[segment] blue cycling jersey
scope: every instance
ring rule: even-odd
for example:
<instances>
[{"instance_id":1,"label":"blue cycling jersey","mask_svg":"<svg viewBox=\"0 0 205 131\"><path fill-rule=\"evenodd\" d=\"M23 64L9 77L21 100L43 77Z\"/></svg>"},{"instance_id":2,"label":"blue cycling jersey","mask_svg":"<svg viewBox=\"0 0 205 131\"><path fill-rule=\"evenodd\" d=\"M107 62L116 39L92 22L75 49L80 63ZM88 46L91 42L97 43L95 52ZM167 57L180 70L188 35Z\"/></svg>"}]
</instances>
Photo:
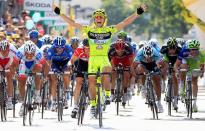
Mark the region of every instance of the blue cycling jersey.
<instances>
[{"instance_id":1,"label":"blue cycling jersey","mask_svg":"<svg viewBox=\"0 0 205 131\"><path fill-rule=\"evenodd\" d=\"M137 53L137 52L139 48L140 47L136 44L138 43L132 42L131 43L131 44L134 54Z\"/></svg>"},{"instance_id":2,"label":"blue cycling jersey","mask_svg":"<svg viewBox=\"0 0 205 131\"><path fill-rule=\"evenodd\" d=\"M39 49L43 46L44 42L45 41L39 40L38 39L36 46L37 44L37 46Z\"/></svg>"},{"instance_id":3,"label":"blue cycling jersey","mask_svg":"<svg viewBox=\"0 0 205 131\"><path fill-rule=\"evenodd\" d=\"M184 45L182 48L182 49L179 54L178 57L179 60L182 60L184 58L188 58L190 53L189 49L188 49L187 45Z\"/></svg>"},{"instance_id":4,"label":"blue cycling jersey","mask_svg":"<svg viewBox=\"0 0 205 131\"><path fill-rule=\"evenodd\" d=\"M153 49L153 54L151 58L152 60L152 62L159 61L163 58L159 51L157 51L153 46L152 51ZM137 61L147 63L146 59L143 53L143 48L141 48L137 53L136 58L135 56L135 61Z\"/></svg>"},{"instance_id":5,"label":"blue cycling jersey","mask_svg":"<svg viewBox=\"0 0 205 131\"><path fill-rule=\"evenodd\" d=\"M54 60L59 61L63 60L61 61L66 60L70 60L72 56L73 53L72 49L69 45L65 45L64 51L60 54L57 54L55 48L55 47L53 44L50 49L49 47L47 54L46 55L46 59L49 60Z\"/></svg>"}]
</instances>

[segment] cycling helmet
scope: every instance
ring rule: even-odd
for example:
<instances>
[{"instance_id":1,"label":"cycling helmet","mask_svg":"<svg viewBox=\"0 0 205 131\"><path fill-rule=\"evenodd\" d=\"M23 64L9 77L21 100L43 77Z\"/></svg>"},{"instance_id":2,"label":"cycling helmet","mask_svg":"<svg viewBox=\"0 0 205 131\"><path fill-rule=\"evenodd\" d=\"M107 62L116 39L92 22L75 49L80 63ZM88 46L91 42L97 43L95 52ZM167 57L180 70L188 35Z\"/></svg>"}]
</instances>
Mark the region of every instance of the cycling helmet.
<instances>
[{"instance_id":1,"label":"cycling helmet","mask_svg":"<svg viewBox=\"0 0 205 131\"><path fill-rule=\"evenodd\" d=\"M153 38L149 40L148 43L150 45L154 47L158 46L159 42L158 43L157 39Z\"/></svg>"},{"instance_id":2,"label":"cycling helmet","mask_svg":"<svg viewBox=\"0 0 205 131\"><path fill-rule=\"evenodd\" d=\"M131 44L132 40L131 36L127 35L126 40L129 44L130 42Z\"/></svg>"},{"instance_id":3,"label":"cycling helmet","mask_svg":"<svg viewBox=\"0 0 205 131\"><path fill-rule=\"evenodd\" d=\"M65 38L61 36L57 36L53 41L53 45L57 48L61 48L65 46L66 42L66 40L64 39Z\"/></svg>"},{"instance_id":4,"label":"cycling helmet","mask_svg":"<svg viewBox=\"0 0 205 131\"><path fill-rule=\"evenodd\" d=\"M24 45L24 51L27 53L32 54L30 53L35 53L36 51L36 46L33 42L29 40L30 41L26 41Z\"/></svg>"},{"instance_id":5,"label":"cycling helmet","mask_svg":"<svg viewBox=\"0 0 205 131\"><path fill-rule=\"evenodd\" d=\"M32 39L38 38L39 34L40 33L36 30L32 30L27 34L29 34L29 38Z\"/></svg>"},{"instance_id":6,"label":"cycling helmet","mask_svg":"<svg viewBox=\"0 0 205 131\"><path fill-rule=\"evenodd\" d=\"M89 43L88 38L85 38L85 40L84 38L82 42L83 46L89 46Z\"/></svg>"},{"instance_id":7,"label":"cycling helmet","mask_svg":"<svg viewBox=\"0 0 205 131\"><path fill-rule=\"evenodd\" d=\"M43 53L47 53L49 48L51 47L48 46L43 49Z\"/></svg>"},{"instance_id":8,"label":"cycling helmet","mask_svg":"<svg viewBox=\"0 0 205 131\"><path fill-rule=\"evenodd\" d=\"M115 48L117 50L121 50L119 51L124 50L125 46L125 42L121 39L118 39L115 43L114 49Z\"/></svg>"},{"instance_id":9,"label":"cycling helmet","mask_svg":"<svg viewBox=\"0 0 205 131\"><path fill-rule=\"evenodd\" d=\"M131 46L132 46L134 52L139 49L139 48L136 42L131 42Z\"/></svg>"},{"instance_id":10,"label":"cycling helmet","mask_svg":"<svg viewBox=\"0 0 205 131\"><path fill-rule=\"evenodd\" d=\"M151 57L153 54L153 48L152 50L153 47L151 45L147 44L143 46L143 53L145 57Z\"/></svg>"},{"instance_id":11,"label":"cycling helmet","mask_svg":"<svg viewBox=\"0 0 205 131\"><path fill-rule=\"evenodd\" d=\"M71 46L76 43L79 45L80 41L81 40L77 37L72 37L70 41L70 44Z\"/></svg>"},{"instance_id":12,"label":"cycling helmet","mask_svg":"<svg viewBox=\"0 0 205 131\"><path fill-rule=\"evenodd\" d=\"M9 41L5 40L3 40L2 42L1 40L0 46L1 50L6 50L9 46L10 45Z\"/></svg>"},{"instance_id":13,"label":"cycling helmet","mask_svg":"<svg viewBox=\"0 0 205 131\"><path fill-rule=\"evenodd\" d=\"M106 13L104 9L98 9L94 11L92 15L93 19L94 18L97 16L103 16L104 18L108 18L107 17Z\"/></svg>"},{"instance_id":14,"label":"cycling helmet","mask_svg":"<svg viewBox=\"0 0 205 131\"><path fill-rule=\"evenodd\" d=\"M139 48L143 47L144 45L148 44L147 41L140 41L139 44Z\"/></svg>"},{"instance_id":15,"label":"cycling helmet","mask_svg":"<svg viewBox=\"0 0 205 131\"><path fill-rule=\"evenodd\" d=\"M176 38L177 43L182 46L186 43L186 40L182 38Z\"/></svg>"},{"instance_id":16,"label":"cycling helmet","mask_svg":"<svg viewBox=\"0 0 205 131\"><path fill-rule=\"evenodd\" d=\"M127 33L123 31L120 31L117 35L118 39L121 39L126 40L127 38Z\"/></svg>"},{"instance_id":17,"label":"cycling helmet","mask_svg":"<svg viewBox=\"0 0 205 131\"><path fill-rule=\"evenodd\" d=\"M46 34L45 36L44 34L43 40L44 38L44 43L47 44L52 44L52 36L48 34Z\"/></svg>"},{"instance_id":18,"label":"cycling helmet","mask_svg":"<svg viewBox=\"0 0 205 131\"><path fill-rule=\"evenodd\" d=\"M172 37L168 38L167 42L167 46L170 48L176 48L178 43L177 44L176 38Z\"/></svg>"},{"instance_id":19,"label":"cycling helmet","mask_svg":"<svg viewBox=\"0 0 205 131\"><path fill-rule=\"evenodd\" d=\"M194 39L190 40L189 39L186 43L188 47L188 49L199 49L200 45L200 42L198 40Z\"/></svg>"}]
</instances>

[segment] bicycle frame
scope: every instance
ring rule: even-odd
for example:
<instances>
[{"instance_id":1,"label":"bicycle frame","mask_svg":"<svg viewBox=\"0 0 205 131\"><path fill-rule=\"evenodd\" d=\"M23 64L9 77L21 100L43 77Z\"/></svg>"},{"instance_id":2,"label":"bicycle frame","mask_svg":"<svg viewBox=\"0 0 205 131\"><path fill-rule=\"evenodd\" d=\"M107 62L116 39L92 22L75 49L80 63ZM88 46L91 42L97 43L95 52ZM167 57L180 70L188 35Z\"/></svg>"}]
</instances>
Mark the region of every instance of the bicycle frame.
<instances>
[{"instance_id":1,"label":"bicycle frame","mask_svg":"<svg viewBox=\"0 0 205 131\"><path fill-rule=\"evenodd\" d=\"M185 86L186 88L185 92L186 90L185 96L186 94L185 98L185 102L187 111L187 117L190 117L192 119L193 108L192 105L193 107L192 103L193 99L192 88L192 78L193 74L200 74L201 70L200 69L196 69L190 70L190 68L187 69L189 70L184 69L180 69L180 71L185 71L187 72L186 76L186 80L185 84L186 82Z\"/></svg>"},{"instance_id":2,"label":"bicycle frame","mask_svg":"<svg viewBox=\"0 0 205 131\"><path fill-rule=\"evenodd\" d=\"M123 92L123 77L124 71L130 71L130 68L126 69L127 68L124 68L122 64L120 64L114 69L112 70L115 71L116 71L117 75L116 84L117 82L116 95L116 100L117 106L116 111L117 109L117 116L119 113L119 104L122 92ZM125 106L124 104L123 106Z\"/></svg>"},{"instance_id":3,"label":"bicycle frame","mask_svg":"<svg viewBox=\"0 0 205 131\"><path fill-rule=\"evenodd\" d=\"M80 94L78 102L78 108L79 106L78 113L78 126L81 122L82 125L83 121L84 115L86 108L86 107L88 103L88 78L87 74L89 73L86 72L82 72L83 76L83 83L81 87Z\"/></svg>"},{"instance_id":4,"label":"bicycle frame","mask_svg":"<svg viewBox=\"0 0 205 131\"><path fill-rule=\"evenodd\" d=\"M153 114L153 119L158 119L158 109L156 104L154 91L152 81L152 76L155 75L156 75L160 72L155 72L151 71L151 72L146 73L146 78L145 85L147 89L147 90L146 105L147 103L150 108L151 106L151 110Z\"/></svg>"},{"instance_id":5,"label":"bicycle frame","mask_svg":"<svg viewBox=\"0 0 205 131\"><path fill-rule=\"evenodd\" d=\"M3 121L7 121L7 111L6 107L7 95L6 87L5 74L7 72L9 72L9 70L2 70L4 71L0 71L0 106L1 110L0 108L1 112L1 119L2 123Z\"/></svg>"},{"instance_id":6,"label":"bicycle frame","mask_svg":"<svg viewBox=\"0 0 205 131\"><path fill-rule=\"evenodd\" d=\"M29 113L29 125L31 126L32 124L34 112L34 105L35 103L33 101L33 97L34 91L33 87L34 79L34 75L33 77L34 73L36 75L41 75L41 73L35 73L29 72L28 75L26 82L26 93L24 98L24 102L23 117L23 123L24 127L26 124L25 120L26 122L27 113Z\"/></svg>"}]
</instances>

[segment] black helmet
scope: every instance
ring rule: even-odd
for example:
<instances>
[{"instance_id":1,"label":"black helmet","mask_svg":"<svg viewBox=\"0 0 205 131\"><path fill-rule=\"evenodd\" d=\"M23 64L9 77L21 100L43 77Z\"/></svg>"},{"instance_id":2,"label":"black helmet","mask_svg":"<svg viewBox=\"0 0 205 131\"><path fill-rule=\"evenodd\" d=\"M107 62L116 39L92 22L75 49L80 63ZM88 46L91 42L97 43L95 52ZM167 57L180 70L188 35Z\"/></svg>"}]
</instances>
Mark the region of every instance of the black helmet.
<instances>
[{"instance_id":1,"label":"black helmet","mask_svg":"<svg viewBox=\"0 0 205 131\"><path fill-rule=\"evenodd\" d=\"M89 46L89 42L88 38L85 38L85 40L84 38L82 42L83 46Z\"/></svg>"}]
</instances>

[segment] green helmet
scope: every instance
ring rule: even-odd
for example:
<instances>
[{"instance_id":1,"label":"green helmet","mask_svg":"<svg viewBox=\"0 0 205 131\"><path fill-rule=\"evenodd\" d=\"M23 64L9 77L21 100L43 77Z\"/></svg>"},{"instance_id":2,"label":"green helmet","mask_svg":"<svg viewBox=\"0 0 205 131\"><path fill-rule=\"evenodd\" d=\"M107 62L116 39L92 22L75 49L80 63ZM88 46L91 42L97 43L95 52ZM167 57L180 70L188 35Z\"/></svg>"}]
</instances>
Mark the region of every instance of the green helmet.
<instances>
[{"instance_id":1,"label":"green helmet","mask_svg":"<svg viewBox=\"0 0 205 131\"><path fill-rule=\"evenodd\" d=\"M170 48L176 48L178 43L177 44L176 38L172 37L170 37L167 41L167 46Z\"/></svg>"},{"instance_id":2,"label":"green helmet","mask_svg":"<svg viewBox=\"0 0 205 131\"><path fill-rule=\"evenodd\" d=\"M198 40L194 39L190 40L189 40L185 43L187 43L188 49L199 49L200 47L200 42Z\"/></svg>"},{"instance_id":3,"label":"green helmet","mask_svg":"<svg viewBox=\"0 0 205 131\"><path fill-rule=\"evenodd\" d=\"M126 40L128 34L126 32L122 31L120 31L117 35L118 39L121 39Z\"/></svg>"},{"instance_id":4,"label":"green helmet","mask_svg":"<svg viewBox=\"0 0 205 131\"><path fill-rule=\"evenodd\" d=\"M108 18L107 17L106 13L104 9L98 9L94 11L92 15L93 19L94 18L97 16L103 16L104 18Z\"/></svg>"}]
</instances>

